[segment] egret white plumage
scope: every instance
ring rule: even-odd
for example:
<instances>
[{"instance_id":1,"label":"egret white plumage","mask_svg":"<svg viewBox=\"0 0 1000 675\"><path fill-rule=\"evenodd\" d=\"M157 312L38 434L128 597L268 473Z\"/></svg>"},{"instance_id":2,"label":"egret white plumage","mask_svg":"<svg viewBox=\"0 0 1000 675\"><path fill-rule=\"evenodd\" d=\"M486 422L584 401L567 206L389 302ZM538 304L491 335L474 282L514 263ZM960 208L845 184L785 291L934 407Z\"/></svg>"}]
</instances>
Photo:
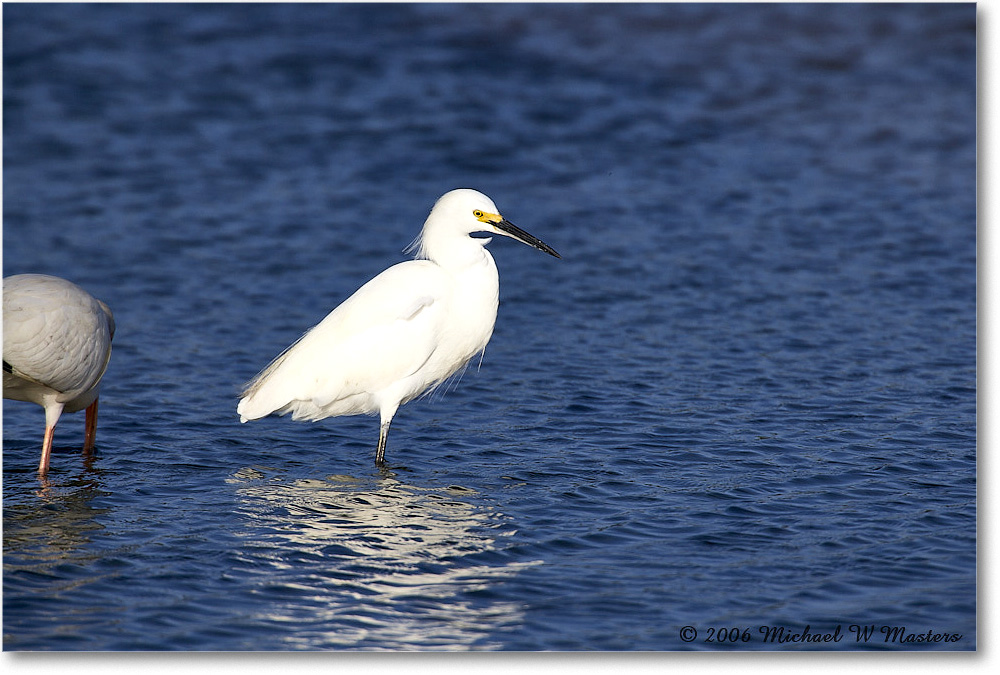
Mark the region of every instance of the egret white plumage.
<instances>
[{"instance_id":1,"label":"egret white plumage","mask_svg":"<svg viewBox=\"0 0 1000 675\"><path fill-rule=\"evenodd\" d=\"M380 430L375 462L383 465L389 425L399 406L440 385L485 349L494 329L499 297L498 272L493 258L485 246L491 239L470 237L473 232L493 233L511 237L558 258L556 250L506 220L489 197L472 189L457 189L443 195L433 207L416 242L417 259L396 264L370 280L270 363L264 370L245 386L237 410L242 422L270 415L291 413L294 420L318 420L333 416L380 413Z\"/></svg>"},{"instance_id":2,"label":"egret white plumage","mask_svg":"<svg viewBox=\"0 0 1000 675\"><path fill-rule=\"evenodd\" d=\"M55 426L62 413L86 409L84 452L92 449L96 438L98 400L101 380L109 363L115 326L112 312L107 305L68 280L48 275L22 274L3 279L3 398L35 403L44 407L46 424L38 472L44 475L48 470Z\"/></svg>"}]
</instances>

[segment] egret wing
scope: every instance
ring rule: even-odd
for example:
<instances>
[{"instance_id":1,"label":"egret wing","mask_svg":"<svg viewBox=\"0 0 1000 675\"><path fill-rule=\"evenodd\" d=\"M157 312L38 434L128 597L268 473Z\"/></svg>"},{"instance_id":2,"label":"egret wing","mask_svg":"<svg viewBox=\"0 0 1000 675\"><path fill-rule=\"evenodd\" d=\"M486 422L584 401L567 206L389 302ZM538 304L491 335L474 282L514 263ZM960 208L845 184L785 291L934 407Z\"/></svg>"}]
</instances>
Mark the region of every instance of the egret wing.
<instances>
[{"instance_id":1,"label":"egret wing","mask_svg":"<svg viewBox=\"0 0 1000 675\"><path fill-rule=\"evenodd\" d=\"M377 409L373 395L393 382L411 375L430 357L437 342L438 325L449 293L447 273L428 261L409 261L391 267L364 285L270 364L245 390L238 411L243 419L255 419L276 411L293 412L299 417L316 419L332 415L372 412ZM293 402L304 402L301 410L294 410Z\"/></svg>"}]
</instances>

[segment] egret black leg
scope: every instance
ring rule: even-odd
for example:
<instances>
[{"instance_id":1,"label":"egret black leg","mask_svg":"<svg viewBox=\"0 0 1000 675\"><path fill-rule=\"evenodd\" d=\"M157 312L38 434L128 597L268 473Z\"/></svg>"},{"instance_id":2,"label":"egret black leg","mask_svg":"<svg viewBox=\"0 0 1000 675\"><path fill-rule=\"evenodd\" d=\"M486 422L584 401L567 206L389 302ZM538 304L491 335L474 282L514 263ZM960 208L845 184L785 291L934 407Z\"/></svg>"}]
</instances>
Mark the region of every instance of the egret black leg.
<instances>
[{"instance_id":1,"label":"egret black leg","mask_svg":"<svg viewBox=\"0 0 1000 675\"><path fill-rule=\"evenodd\" d=\"M385 463L384 457L387 440L387 436L389 427L389 421L381 424L380 428L379 439L377 448L375 461L377 465L384 465Z\"/></svg>"}]
</instances>

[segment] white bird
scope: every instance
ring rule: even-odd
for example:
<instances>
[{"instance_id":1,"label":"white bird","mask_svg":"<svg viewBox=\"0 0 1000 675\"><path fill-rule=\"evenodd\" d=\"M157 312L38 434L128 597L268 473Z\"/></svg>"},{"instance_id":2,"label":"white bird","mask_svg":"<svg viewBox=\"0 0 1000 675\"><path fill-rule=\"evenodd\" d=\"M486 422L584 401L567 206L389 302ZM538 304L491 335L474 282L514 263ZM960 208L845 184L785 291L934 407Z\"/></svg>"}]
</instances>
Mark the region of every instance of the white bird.
<instances>
[{"instance_id":1,"label":"white bird","mask_svg":"<svg viewBox=\"0 0 1000 675\"><path fill-rule=\"evenodd\" d=\"M370 280L270 363L266 368L244 387L237 410L242 422L270 415L292 413L292 419L314 421L333 416L379 413L381 423L375 463L383 464L389 425L399 406L437 387L484 350L492 334L497 313L499 293L498 272L493 258L485 246L491 239L468 236L475 231L506 235L558 258L556 250L504 219L490 197L469 188L450 191L437 200L412 248L417 250L417 259L396 264Z\"/></svg>"},{"instance_id":2,"label":"white bird","mask_svg":"<svg viewBox=\"0 0 1000 675\"><path fill-rule=\"evenodd\" d=\"M44 475L48 469L55 425L63 412L86 410L84 451L91 451L95 441L100 383L109 363L115 326L112 313L108 306L71 282L54 276L23 273L3 279L3 398L36 403L45 409L46 426L38 472Z\"/></svg>"}]
</instances>

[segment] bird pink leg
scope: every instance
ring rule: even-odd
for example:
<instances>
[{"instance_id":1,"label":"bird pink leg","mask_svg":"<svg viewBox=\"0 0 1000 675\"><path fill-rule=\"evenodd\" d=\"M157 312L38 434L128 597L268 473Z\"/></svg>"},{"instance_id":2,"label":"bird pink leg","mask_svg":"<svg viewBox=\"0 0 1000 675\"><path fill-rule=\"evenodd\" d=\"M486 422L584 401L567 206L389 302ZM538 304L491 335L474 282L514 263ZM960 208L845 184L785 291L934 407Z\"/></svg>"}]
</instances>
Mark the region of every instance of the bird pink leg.
<instances>
[{"instance_id":1,"label":"bird pink leg","mask_svg":"<svg viewBox=\"0 0 1000 675\"><path fill-rule=\"evenodd\" d=\"M38 469L38 473L41 475L46 475L49 465L50 455L53 442L55 426L46 424L46 427L44 437L41 457Z\"/></svg>"},{"instance_id":2,"label":"bird pink leg","mask_svg":"<svg viewBox=\"0 0 1000 675\"><path fill-rule=\"evenodd\" d=\"M91 405L87 407L86 411L85 434L85 439L83 451L88 454L94 447L96 439L97 425L98 399L95 399Z\"/></svg>"},{"instance_id":3,"label":"bird pink leg","mask_svg":"<svg viewBox=\"0 0 1000 675\"><path fill-rule=\"evenodd\" d=\"M46 424L41 457L38 470L39 474L44 476L47 472L52 448L55 428L63 410L63 404L49 400L45 405L45 414Z\"/></svg>"}]
</instances>

